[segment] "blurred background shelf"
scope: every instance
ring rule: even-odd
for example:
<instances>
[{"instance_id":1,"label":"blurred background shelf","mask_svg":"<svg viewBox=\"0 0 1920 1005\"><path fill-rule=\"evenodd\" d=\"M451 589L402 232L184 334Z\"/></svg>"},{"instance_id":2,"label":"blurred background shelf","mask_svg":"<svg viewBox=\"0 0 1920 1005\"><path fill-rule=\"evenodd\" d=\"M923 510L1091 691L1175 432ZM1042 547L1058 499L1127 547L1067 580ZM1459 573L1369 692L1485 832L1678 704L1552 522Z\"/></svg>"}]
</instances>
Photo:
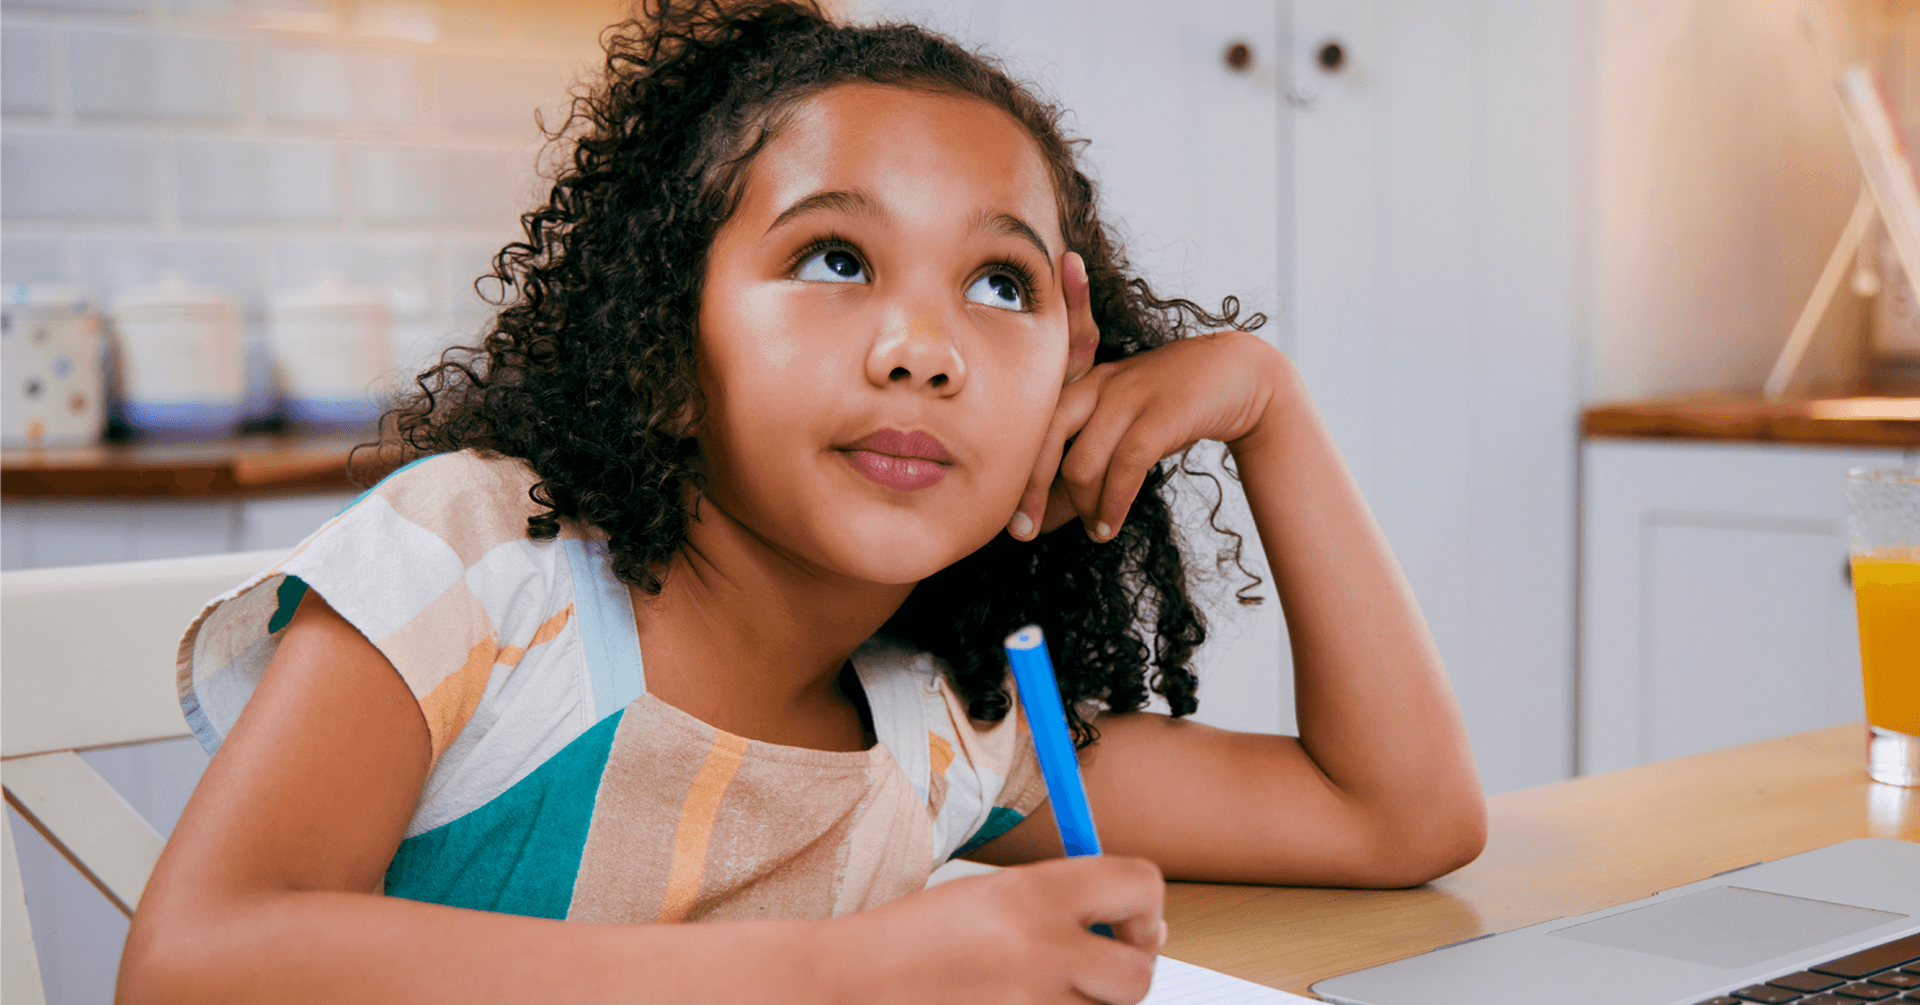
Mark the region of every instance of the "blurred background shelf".
<instances>
[{"instance_id":1,"label":"blurred background shelf","mask_svg":"<svg viewBox=\"0 0 1920 1005\"><path fill-rule=\"evenodd\" d=\"M176 557L217 552L292 547L348 504L361 488L348 474L350 451L370 437L306 437L294 435L260 435L215 442L168 444L117 444L55 450L7 451L0 458L0 568L15 569ZM381 472L367 468L368 482Z\"/></svg>"},{"instance_id":2,"label":"blurred background shelf","mask_svg":"<svg viewBox=\"0 0 1920 1005\"><path fill-rule=\"evenodd\" d=\"M1707 394L1592 405L1583 414L1582 431L1588 438L1632 438L1755 442L1836 446L1920 446L1920 388L1902 388L1884 394L1768 400L1758 393L1734 394Z\"/></svg>"},{"instance_id":3,"label":"blurred background shelf","mask_svg":"<svg viewBox=\"0 0 1920 1005\"><path fill-rule=\"evenodd\" d=\"M0 455L0 496L8 500L55 497L145 497L202 498L347 491L355 487L348 474L349 453L370 437L307 437L288 435L260 435L213 442L166 444L117 444L59 449L7 451Z\"/></svg>"}]
</instances>

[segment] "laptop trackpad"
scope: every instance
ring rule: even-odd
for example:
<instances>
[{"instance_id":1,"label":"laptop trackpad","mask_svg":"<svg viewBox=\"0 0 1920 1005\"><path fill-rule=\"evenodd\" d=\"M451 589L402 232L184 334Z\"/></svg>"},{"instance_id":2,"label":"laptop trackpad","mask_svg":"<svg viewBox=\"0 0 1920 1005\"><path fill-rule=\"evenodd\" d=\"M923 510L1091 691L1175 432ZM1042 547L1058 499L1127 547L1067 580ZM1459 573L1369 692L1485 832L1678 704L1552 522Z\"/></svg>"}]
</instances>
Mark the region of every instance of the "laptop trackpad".
<instances>
[{"instance_id":1,"label":"laptop trackpad","mask_svg":"<svg viewBox=\"0 0 1920 1005\"><path fill-rule=\"evenodd\" d=\"M1717 887L1548 933L1559 937L1723 968L1743 967L1904 918L1904 915L1733 887Z\"/></svg>"}]
</instances>

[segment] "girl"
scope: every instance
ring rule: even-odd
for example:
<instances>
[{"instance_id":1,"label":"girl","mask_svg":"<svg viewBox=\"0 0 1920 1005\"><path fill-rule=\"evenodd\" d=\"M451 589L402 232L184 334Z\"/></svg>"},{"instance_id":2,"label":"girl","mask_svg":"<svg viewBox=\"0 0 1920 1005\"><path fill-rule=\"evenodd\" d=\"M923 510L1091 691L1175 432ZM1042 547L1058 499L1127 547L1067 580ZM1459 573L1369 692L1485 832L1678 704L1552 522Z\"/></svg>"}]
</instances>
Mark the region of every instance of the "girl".
<instances>
[{"instance_id":1,"label":"girl","mask_svg":"<svg viewBox=\"0 0 1920 1005\"><path fill-rule=\"evenodd\" d=\"M569 160L494 271L512 294L478 351L449 354L397 413L402 442L418 455L273 568L209 605L181 643L182 708L215 756L148 885L124 951L124 1001L1138 1001L1162 940L1162 879L1370 886L1416 885L1473 859L1484 841L1484 810L1457 710L1416 605L1288 359L1244 331L1178 336L1236 320L1151 296L1112 244L1056 114L984 60L911 26L838 26L799 0L662 6L610 34L604 79L575 104ZM1180 720L1196 707L1190 655L1204 637L1166 504L1169 458L1204 438L1230 446L1293 638L1300 738L1235 734ZM1032 620L1048 630L1108 857L1064 860L998 644ZM923 890L929 870L952 855L1021 867ZM1175 717L1139 712L1151 689Z\"/></svg>"}]
</instances>

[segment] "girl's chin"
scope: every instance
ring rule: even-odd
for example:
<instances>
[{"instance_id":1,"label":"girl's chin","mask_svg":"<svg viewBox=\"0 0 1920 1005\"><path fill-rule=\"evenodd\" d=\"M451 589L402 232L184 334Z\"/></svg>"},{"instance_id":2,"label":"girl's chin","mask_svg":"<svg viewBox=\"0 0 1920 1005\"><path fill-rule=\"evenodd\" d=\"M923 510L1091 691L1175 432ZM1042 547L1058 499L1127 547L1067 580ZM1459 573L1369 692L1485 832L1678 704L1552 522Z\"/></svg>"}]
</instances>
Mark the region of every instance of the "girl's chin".
<instances>
[{"instance_id":1,"label":"girl's chin","mask_svg":"<svg viewBox=\"0 0 1920 1005\"><path fill-rule=\"evenodd\" d=\"M868 583L891 585L910 585L926 579L988 543L994 536L995 532L962 537L951 533L860 533L852 529L838 537L834 564L845 574Z\"/></svg>"},{"instance_id":2,"label":"girl's chin","mask_svg":"<svg viewBox=\"0 0 1920 1005\"><path fill-rule=\"evenodd\" d=\"M845 555L838 564L844 574L861 581L879 585L912 585L932 576L953 562L919 554L887 553L884 545L877 544L859 548L855 554Z\"/></svg>"}]
</instances>

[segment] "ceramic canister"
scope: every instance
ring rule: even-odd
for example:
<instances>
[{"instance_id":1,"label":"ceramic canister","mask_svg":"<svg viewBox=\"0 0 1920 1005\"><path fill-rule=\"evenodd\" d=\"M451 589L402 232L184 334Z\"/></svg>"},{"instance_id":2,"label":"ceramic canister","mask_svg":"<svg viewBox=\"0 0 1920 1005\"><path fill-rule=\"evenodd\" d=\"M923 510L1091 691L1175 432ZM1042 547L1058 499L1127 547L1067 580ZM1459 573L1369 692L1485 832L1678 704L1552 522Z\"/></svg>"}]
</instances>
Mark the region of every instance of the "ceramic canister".
<instances>
[{"instance_id":1,"label":"ceramic canister","mask_svg":"<svg viewBox=\"0 0 1920 1005\"><path fill-rule=\"evenodd\" d=\"M345 285L337 275L328 274L315 286L286 294L275 301L269 335L275 362L276 377L288 416L302 426L321 429L353 429L370 425L377 419L384 400L381 386L391 368L391 313L384 296L377 291Z\"/></svg>"},{"instance_id":2,"label":"ceramic canister","mask_svg":"<svg viewBox=\"0 0 1920 1005\"><path fill-rule=\"evenodd\" d=\"M240 416L245 391L239 308L234 296L217 288L192 285L182 273L168 272L156 284L126 289L115 298L113 317L123 402L127 421L136 431L155 438L176 439L224 436L232 430Z\"/></svg>"},{"instance_id":3,"label":"ceramic canister","mask_svg":"<svg viewBox=\"0 0 1920 1005\"><path fill-rule=\"evenodd\" d=\"M5 288L4 305L0 307L0 439L9 448L86 445L99 441L106 422L103 332L89 293L82 287L55 285L16 285Z\"/></svg>"}]
</instances>

